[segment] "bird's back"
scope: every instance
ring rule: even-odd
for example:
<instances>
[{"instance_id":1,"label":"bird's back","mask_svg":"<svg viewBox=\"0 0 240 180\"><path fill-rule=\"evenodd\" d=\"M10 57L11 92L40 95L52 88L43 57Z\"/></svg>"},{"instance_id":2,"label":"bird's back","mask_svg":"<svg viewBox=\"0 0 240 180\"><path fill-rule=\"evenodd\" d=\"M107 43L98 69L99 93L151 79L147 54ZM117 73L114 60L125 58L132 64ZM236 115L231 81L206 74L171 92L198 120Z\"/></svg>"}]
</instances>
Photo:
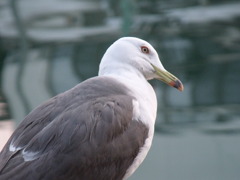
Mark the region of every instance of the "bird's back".
<instances>
[{"instance_id":1,"label":"bird's back","mask_svg":"<svg viewBox=\"0 0 240 180\"><path fill-rule=\"evenodd\" d=\"M38 107L27 116L15 131L5 146L0 155L0 180L5 180L9 179L14 180L20 179L29 180L46 179L44 180L62 179L101 180L105 179L114 180L122 179L130 165L132 164L140 149L144 144L148 134L148 128L140 121L133 120L133 98L128 92L125 87L110 78L104 77L97 77L88 80L80 84L72 89L53 98Z\"/></svg>"}]
</instances>

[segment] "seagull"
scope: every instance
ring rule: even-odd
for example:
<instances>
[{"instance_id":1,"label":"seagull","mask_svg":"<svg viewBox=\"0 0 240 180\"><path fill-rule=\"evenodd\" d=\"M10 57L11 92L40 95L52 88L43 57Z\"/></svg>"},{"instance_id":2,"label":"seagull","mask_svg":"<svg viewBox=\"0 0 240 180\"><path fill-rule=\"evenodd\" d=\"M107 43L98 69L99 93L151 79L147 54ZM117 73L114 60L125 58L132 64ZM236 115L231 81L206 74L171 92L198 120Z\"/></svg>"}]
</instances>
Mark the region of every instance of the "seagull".
<instances>
[{"instance_id":1,"label":"seagull","mask_svg":"<svg viewBox=\"0 0 240 180\"><path fill-rule=\"evenodd\" d=\"M26 116L13 133L0 154L0 180L61 180L119 180L126 179L133 174L145 158L151 146L153 139L157 108L157 99L154 91L148 80L155 79L160 80L181 91L183 90L183 85L180 80L166 70L163 66L155 49L147 42L141 39L133 37L123 37L114 42L106 51L100 63L98 76L85 80L71 89L52 98L36 108Z\"/></svg>"}]
</instances>

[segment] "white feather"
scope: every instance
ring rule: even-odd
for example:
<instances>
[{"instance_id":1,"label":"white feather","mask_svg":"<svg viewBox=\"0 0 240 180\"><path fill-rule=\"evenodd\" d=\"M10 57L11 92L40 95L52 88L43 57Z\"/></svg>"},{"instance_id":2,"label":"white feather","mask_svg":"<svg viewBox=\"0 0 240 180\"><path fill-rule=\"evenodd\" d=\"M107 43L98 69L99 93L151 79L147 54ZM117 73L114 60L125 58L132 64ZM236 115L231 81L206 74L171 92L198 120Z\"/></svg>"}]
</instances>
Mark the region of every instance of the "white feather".
<instances>
[{"instance_id":1,"label":"white feather","mask_svg":"<svg viewBox=\"0 0 240 180\"><path fill-rule=\"evenodd\" d=\"M22 147L18 147L14 146L13 142L12 141L9 147L9 151L14 152L22 149Z\"/></svg>"}]
</instances>

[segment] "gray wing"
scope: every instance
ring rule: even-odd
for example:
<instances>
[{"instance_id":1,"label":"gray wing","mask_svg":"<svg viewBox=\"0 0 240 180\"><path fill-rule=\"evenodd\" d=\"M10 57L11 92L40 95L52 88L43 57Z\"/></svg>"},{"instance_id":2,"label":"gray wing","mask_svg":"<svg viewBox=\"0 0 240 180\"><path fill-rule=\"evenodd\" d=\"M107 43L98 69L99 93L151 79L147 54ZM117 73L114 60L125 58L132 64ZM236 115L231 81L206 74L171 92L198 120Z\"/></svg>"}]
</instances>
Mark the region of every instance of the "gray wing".
<instances>
[{"instance_id":1,"label":"gray wing","mask_svg":"<svg viewBox=\"0 0 240 180\"><path fill-rule=\"evenodd\" d=\"M50 100L30 113L15 131L4 148L0 156L0 179L23 179L27 180L34 179L84 179L91 180L112 179L117 180L123 177L144 143L148 133L148 128L139 121L132 120L132 97L128 95L122 90L117 88L118 84L114 84L110 81L104 85L100 85L94 79ZM116 89L110 90L113 85ZM105 84L107 79L104 79Z\"/></svg>"}]
</instances>

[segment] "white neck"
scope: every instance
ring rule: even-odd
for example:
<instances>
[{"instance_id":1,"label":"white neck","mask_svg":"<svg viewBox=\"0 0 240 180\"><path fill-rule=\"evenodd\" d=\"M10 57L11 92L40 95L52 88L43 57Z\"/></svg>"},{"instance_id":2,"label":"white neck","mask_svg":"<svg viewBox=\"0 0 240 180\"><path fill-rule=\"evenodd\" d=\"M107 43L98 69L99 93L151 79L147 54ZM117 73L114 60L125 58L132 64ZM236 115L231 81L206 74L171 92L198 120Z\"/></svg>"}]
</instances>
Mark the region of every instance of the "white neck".
<instances>
[{"instance_id":1,"label":"white neck","mask_svg":"<svg viewBox=\"0 0 240 180\"><path fill-rule=\"evenodd\" d=\"M127 179L139 166L145 158L151 146L154 132L154 128L156 116L157 106L157 102L155 93L152 87L141 73L137 72L136 73L136 69L129 67L125 66L123 67L113 68L109 69L104 72L99 73L100 76L106 76L111 77L128 87L132 96L134 96L136 100L133 100L133 120L141 121L149 128L148 137L145 141L144 146L140 150L132 165L128 169L123 179ZM110 70L114 68L114 71Z\"/></svg>"},{"instance_id":2,"label":"white neck","mask_svg":"<svg viewBox=\"0 0 240 180\"><path fill-rule=\"evenodd\" d=\"M99 76L106 76L111 77L120 82L126 86L132 91L130 94L136 98L136 102L133 102L133 103L135 110L133 119L139 120L146 124L150 129L154 128L155 121L156 117L157 106L157 102L155 93L152 87L142 74L135 68L129 65L124 64L126 65L122 66L121 66L120 62L119 64L115 63L117 64L112 64L111 68L108 66L104 67L104 66L101 67L99 72ZM117 65L117 68L112 67ZM141 111L141 115L140 117L140 113Z\"/></svg>"},{"instance_id":3,"label":"white neck","mask_svg":"<svg viewBox=\"0 0 240 180\"><path fill-rule=\"evenodd\" d=\"M106 76L110 77L119 82L125 85L131 91L130 94L136 98L133 101L133 120L141 121L149 128L148 137L145 141L144 145L139 152L132 165L128 169L123 179L127 179L138 167L146 156L151 146L154 132L154 127L156 118L157 104L156 95L152 87L143 75L143 74L138 71L135 67L128 64L123 64L115 62L111 62L111 66L104 66L107 62L100 64L99 76Z\"/></svg>"}]
</instances>

